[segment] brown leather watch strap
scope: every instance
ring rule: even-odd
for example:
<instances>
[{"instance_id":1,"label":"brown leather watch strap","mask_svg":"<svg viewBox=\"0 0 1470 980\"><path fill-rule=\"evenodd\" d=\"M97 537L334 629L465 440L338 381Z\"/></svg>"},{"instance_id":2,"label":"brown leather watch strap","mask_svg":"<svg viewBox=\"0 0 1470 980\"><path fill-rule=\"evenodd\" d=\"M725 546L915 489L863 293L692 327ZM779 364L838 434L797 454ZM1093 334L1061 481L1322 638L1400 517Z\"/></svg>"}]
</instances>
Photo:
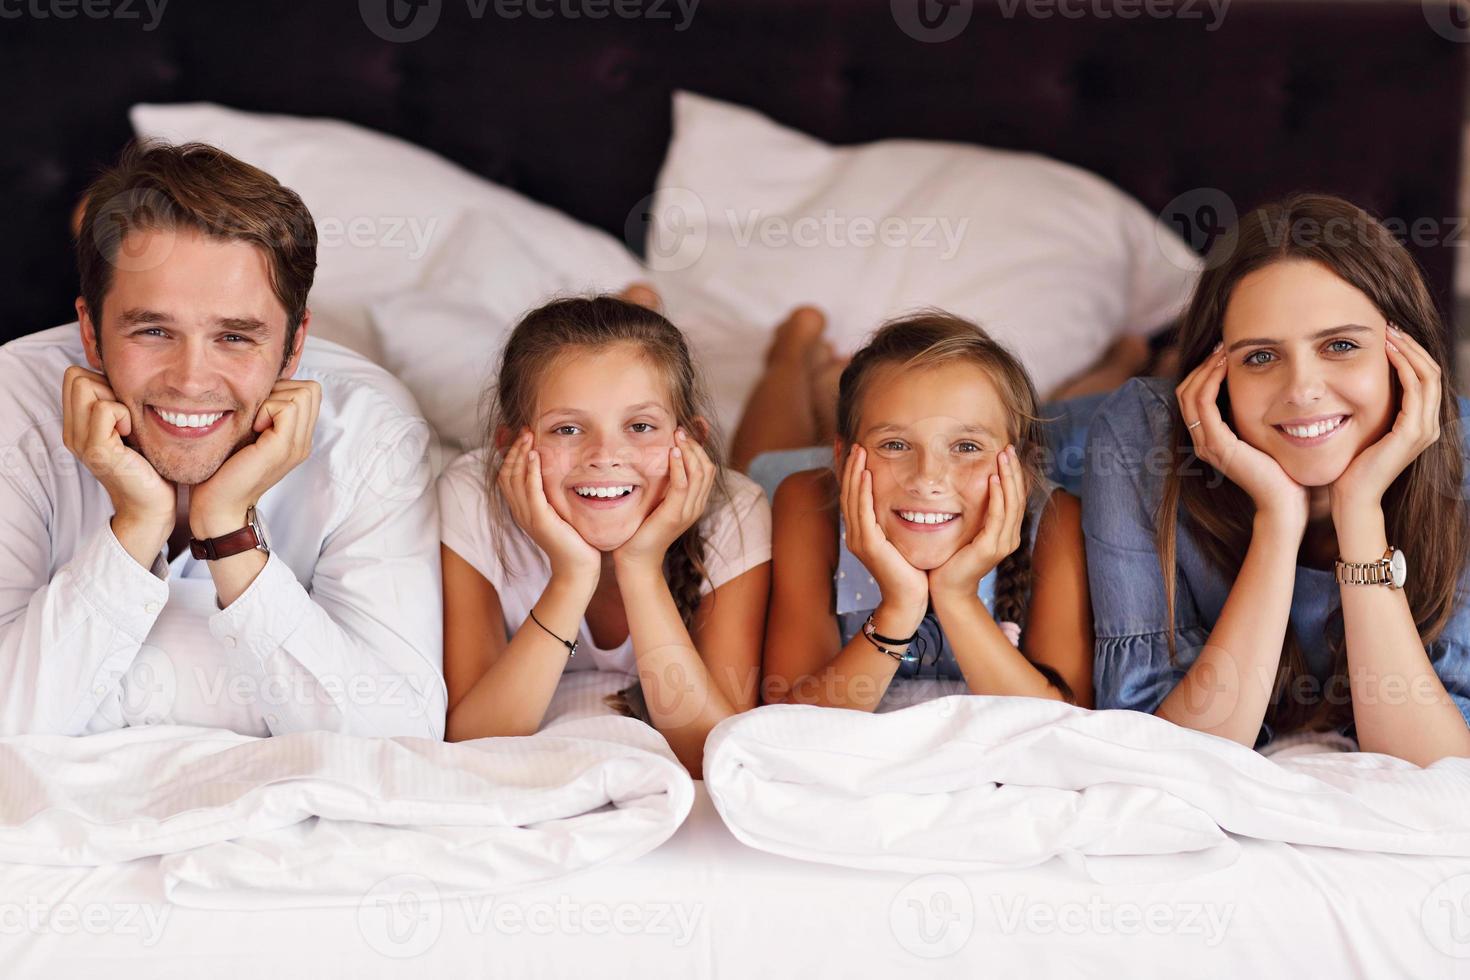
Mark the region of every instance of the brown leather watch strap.
<instances>
[{"instance_id":1,"label":"brown leather watch strap","mask_svg":"<svg viewBox=\"0 0 1470 980\"><path fill-rule=\"evenodd\" d=\"M197 560L215 561L258 548L261 542L252 523L245 527L221 536L208 539L190 539L189 545L192 556Z\"/></svg>"}]
</instances>

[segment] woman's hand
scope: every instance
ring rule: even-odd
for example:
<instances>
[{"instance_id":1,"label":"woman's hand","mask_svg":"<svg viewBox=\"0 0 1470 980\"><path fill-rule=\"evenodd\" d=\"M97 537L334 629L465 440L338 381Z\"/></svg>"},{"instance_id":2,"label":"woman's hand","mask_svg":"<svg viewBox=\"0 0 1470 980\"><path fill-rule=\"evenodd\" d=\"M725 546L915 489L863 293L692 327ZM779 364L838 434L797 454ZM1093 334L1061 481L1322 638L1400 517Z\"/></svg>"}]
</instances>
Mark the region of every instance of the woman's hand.
<instances>
[{"instance_id":1,"label":"woman's hand","mask_svg":"<svg viewBox=\"0 0 1470 980\"><path fill-rule=\"evenodd\" d=\"M1361 451L1330 489L1334 513L1357 507L1380 507L1385 491L1411 463L1441 436L1440 412L1442 396L1442 372L1419 343L1390 323L1386 340L1386 350L1390 364L1397 370L1402 389L1400 408L1390 431L1377 442Z\"/></svg>"},{"instance_id":2,"label":"woman's hand","mask_svg":"<svg viewBox=\"0 0 1470 980\"><path fill-rule=\"evenodd\" d=\"M1023 476L1013 446L1008 446L999 454L997 465L999 472L990 476L986 518L975 538L955 552L944 564L928 572L929 589L937 604L942 598L972 598L977 595L979 582L1005 558L1019 548L1026 495Z\"/></svg>"},{"instance_id":3,"label":"woman's hand","mask_svg":"<svg viewBox=\"0 0 1470 980\"><path fill-rule=\"evenodd\" d=\"M716 467L700 445L689 438L682 428L676 431L676 445L669 450L669 486L663 501L648 515L633 536L614 552L614 560L619 567L636 567L640 565L662 571L664 558L670 546L704 515L716 473Z\"/></svg>"},{"instance_id":4,"label":"woman's hand","mask_svg":"<svg viewBox=\"0 0 1470 980\"><path fill-rule=\"evenodd\" d=\"M533 439L530 431L523 431L508 450L497 475L497 483L517 524L546 553L551 564L552 577L571 576L590 582L594 587L601 570L601 553L585 541L576 530L552 508L544 493L540 455L532 446Z\"/></svg>"},{"instance_id":5,"label":"woman's hand","mask_svg":"<svg viewBox=\"0 0 1470 980\"><path fill-rule=\"evenodd\" d=\"M872 487L872 473L866 469L866 450L855 443L850 450L842 479L840 499L848 550L871 572L885 603L897 603L901 608L918 610L920 619L928 604L929 580L925 572L912 566L888 539L877 522Z\"/></svg>"},{"instance_id":6,"label":"woman's hand","mask_svg":"<svg viewBox=\"0 0 1470 980\"><path fill-rule=\"evenodd\" d=\"M1305 530L1309 512L1308 491L1288 476L1275 459L1239 438L1222 419L1217 400L1226 369L1226 355L1219 353L1221 344L1176 387L1176 395L1186 426L1194 425L1189 431L1196 456L1219 471L1250 496L1259 514L1283 517Z\"/></svg>"}]
</instances>

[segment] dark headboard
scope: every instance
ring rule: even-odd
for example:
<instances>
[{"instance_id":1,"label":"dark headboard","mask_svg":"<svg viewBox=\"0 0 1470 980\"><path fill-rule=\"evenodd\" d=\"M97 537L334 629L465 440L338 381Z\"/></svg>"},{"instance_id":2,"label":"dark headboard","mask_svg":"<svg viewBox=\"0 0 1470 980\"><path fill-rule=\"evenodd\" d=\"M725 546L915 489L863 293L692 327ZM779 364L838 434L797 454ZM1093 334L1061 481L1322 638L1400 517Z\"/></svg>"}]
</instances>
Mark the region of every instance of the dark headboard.
<instances>
[{"instance_id":1,"label":"dark headboard","mask_svg":"<svg viewBox=\"0 0 1470 980\"><path fill-rule=\"evenodd\" d=\"M67 220L80 189L130 134L126 111L132 103L210 100L245 109L338 117L404 137L622 237L634 205L650 192L670 134L670 91L680 87L745 104L832 142L854 142L886 137L936 138L1039 151L1096 171L1159 211L1182 195L1188 212L1213 188L1241 210L1291 189L1335 191L1406 224L1428 218L1444 238L1456 213L1466 46L1433 29L1420 4L1235 1L1220 21L1205 0L1161 0L1181 16L1148 18L1141 2L1098 0L901 0L702 0L688 19L677 0L414 0L255 0L233 3L172 0L152 30L147 0L113 1L133 18L47 17L0 20L0 85L7 94L0 151L0 194L7 233L0 237L0 340L65 321L76 291ZM1414 245L1443 309L1450 308L1452 246ZM917 4L968 22L947 42L923 41ZM409 42L385 40L390 2L398 14L418 12L409 32L439 18L425 38ZM959 20L940 21L935 32L952 32Z\"/></svg>"}]
</instances>

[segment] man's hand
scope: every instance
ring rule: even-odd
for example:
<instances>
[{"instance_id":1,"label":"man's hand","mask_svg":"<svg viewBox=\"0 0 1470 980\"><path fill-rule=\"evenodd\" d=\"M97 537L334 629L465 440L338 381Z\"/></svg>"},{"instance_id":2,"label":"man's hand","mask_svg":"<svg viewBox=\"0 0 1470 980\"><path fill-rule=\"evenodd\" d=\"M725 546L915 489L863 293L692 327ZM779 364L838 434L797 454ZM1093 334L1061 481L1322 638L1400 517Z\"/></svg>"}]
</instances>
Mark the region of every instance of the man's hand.
<instances>
[{"instance_id":1,"label":"man's hand","mask_svg":"<svg viewBox=\"0 0 1470 980\"><path fill-rule=\"evenodd\" d=\"M257 504L261 496L310 455L321 399L321 386L315 381L279 380L257 413L252 427L259 435L255 442L235 452L207 481L193 488L189 502L189 522L194 538L211 538L232 532L244 526L248 509Z\"/></svg>"},{"instance_id":2,"label":"man's hand","mask_svg":"<svg viewBox=\"0 0 1470 980\"><path fill-rule=\"evenodd\" d=\"M111 527L120 544L142 565L150 568L175 526L176 488L161 478L143 456L122 441L131 433L132 420L128 408L118 401L105 376L79 366L71 366L64 373L62 389L63 443L106 489L114 509Z\"/></svg>"}]
</instances>

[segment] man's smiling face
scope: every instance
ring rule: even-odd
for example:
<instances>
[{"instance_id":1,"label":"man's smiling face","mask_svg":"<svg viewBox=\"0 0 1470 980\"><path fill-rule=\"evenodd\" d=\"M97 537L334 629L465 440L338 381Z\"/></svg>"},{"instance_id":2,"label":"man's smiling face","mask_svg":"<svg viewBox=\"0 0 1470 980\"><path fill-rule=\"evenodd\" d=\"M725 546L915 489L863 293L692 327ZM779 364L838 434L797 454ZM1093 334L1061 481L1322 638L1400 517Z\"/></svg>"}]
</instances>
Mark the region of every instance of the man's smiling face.
<instances>
[{"instance_id":1,"label":"man's smiling face","mask_svg":"<svg viewBox=\"0 0 1470 980\"><path fill-rule=\"evenodd\" d=\"M131 231L123 241L99 322L79 299L78 312L91 367L105 375L118 401L128 408L133 426L128 440L166 481L193 486L210 478L233 452L254 440L253 419L278 379L294 373L307 327L305 317L296 334L289 363L285 355L287 315L271 286L268 257L263 250L246 242L213 238L186 227ZM148 256L149 261L126 261L129 257Z\"/></svg>"}]
</instances>

